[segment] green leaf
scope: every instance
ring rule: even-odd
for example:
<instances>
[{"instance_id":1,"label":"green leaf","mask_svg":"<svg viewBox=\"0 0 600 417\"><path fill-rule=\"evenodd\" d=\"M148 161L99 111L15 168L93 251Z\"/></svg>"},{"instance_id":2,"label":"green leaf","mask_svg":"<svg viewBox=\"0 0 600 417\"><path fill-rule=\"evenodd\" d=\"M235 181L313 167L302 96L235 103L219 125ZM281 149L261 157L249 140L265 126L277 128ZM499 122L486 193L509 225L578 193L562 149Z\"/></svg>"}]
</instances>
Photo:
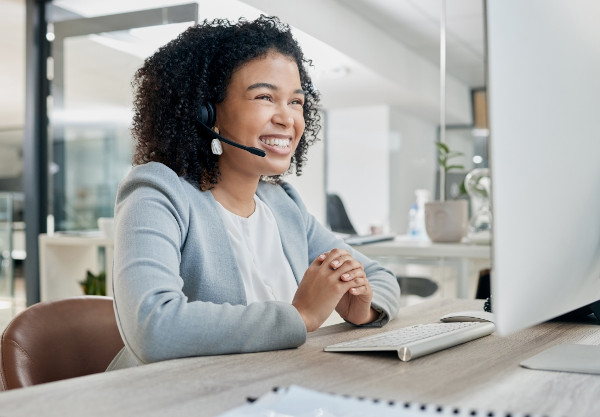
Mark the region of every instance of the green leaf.
<instances>
[{"instance_id":1,"label":"green leaf","mask_svg":"<svg viewBox=\"0 0 600 417\"><path fill-rule=\"evenodd\" d=\"M103 271L98 273L97 275L88 270L86 272L86 276L85 280L79 282L83 290L85 295L106 295L106 273Z\"/></svg>"},{"instance_id":2,"label":"green leaf","mask_svg":"<svg viewBox=\"0 0 600 417\"><path fill-rule=\"evenodd\" d=\"M466 176L461 183L460 186L460 195L468 195L468 193L466 189Z\"/></svg>"},{"instance_id":3,"label":"green leaf","mask_svg":"<svg viewBox=\"0 0 600 417\"><path fill-rule=\"evenodd\" d=\"M449 153L450 151L449 147L444 143L440 142L436 142L437 147L439 152Z\"/></svg>"},{"instance_id":4,"label":"green leaf","mask_svg":"<svg viewBox=\"0 0 600 417\"><path fill-rule=\"evenodd\" d=\"M464 154L464 153L457 151L452 151L447 154L447 158L451 158L461 156L465 155Z\"/></svg>"},{"instance_id":5,"label":"green leaf","mask_svg":"<svg viewBox=\"0 0 600 417\"><path fill-rule=\"evenodd\" d=\"M454 169L464 169L464 166L462 165L451 165L446 168L446 172L447 171Z\"/></svg>"}]
</instances>

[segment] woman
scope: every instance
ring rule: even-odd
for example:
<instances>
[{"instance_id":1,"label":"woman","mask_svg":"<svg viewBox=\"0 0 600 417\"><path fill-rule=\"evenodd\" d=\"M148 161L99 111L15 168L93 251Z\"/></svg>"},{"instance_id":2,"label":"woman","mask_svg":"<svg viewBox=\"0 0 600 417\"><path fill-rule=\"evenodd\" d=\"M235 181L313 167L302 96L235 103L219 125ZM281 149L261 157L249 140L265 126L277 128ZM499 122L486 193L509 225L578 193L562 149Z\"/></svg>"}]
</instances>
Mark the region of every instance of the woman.
<instances>
[{"instance_id":1,"label":"woman","mask_svg":"<svg viewBox=\"0 0 600 417\"><path fill-rule=\"evenodd\" d=\"M150 57L137 72L134 81L136 89L133 134L136 140L134 167L120 185L115 208L116 233L114 271L115 312L125 346L108 369L114 369L173 358L293 348L304 343L307 333L316 329L336 310L346 321L358 325L382 326L398 312L399 288L393 275L340 241L309 214L295 190L280 179L286 171L300 173L308 146L314 142L319 128L318 97L304 66L304 58L288 27L276 19L262 16L254 22L217 20L192 27ZM215 138L217 133L225 139L265 152L264 158Z\"/></svg>"}]
</instances>

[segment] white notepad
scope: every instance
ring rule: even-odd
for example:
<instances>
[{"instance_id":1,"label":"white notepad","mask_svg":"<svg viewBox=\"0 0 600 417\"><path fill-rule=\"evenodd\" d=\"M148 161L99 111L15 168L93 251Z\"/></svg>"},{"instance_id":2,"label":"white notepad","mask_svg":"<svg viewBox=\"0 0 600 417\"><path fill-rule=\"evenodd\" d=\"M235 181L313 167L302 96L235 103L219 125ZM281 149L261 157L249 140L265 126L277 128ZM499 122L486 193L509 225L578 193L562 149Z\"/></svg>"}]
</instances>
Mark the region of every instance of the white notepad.
<instances>
[{"instance_id":1,"label":"white notepad","mask_svg":"<svg viewBox=\"0 0 600 417\"><path fill-rule=\"evenodd\" d=\"M472 409L460 409L456 407L445 407L432 404L421 404L412 402L390 401L352 397L325 393L293 385L286 388L280 388L266 394L255 401L234 409L218 417L451 417L458 417L487 416L490 410L479 412ZM494 412L493 417L540 417L536 414L512 412Z\"/></svg>"}]
</instances>

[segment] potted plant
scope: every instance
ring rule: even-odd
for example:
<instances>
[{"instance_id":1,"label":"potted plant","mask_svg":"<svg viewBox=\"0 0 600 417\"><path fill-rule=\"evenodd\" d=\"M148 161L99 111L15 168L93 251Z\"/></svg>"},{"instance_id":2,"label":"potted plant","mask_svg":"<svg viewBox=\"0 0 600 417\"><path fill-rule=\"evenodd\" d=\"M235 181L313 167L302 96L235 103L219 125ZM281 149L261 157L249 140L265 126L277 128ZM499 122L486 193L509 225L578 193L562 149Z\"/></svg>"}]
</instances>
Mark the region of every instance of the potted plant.
<instances>
[{"instance_id":1,"label":"potted plant","mask_svg":"<svg viewBox=\"0 0 600 417\"><path fill-rule=\"evenodd\" d=\"M91 271L87 270L85 279L79 282L85 295L99 295L106 296L106 276L105 272L100 272L97 274L92 273Z\"/></svg>"},{"instance_id":2,"label":"potted plant","mask_svg":"<svg viewBox=\"0 0 600 417\"><path fill-rule=\"evenodd\" d=\"M452 160L463 155L463 153L456 151L452 151L444 142L436 142L440 172L440 200L425 203L425 225L427 234L432 242L459 242L466 236L468 225L468 202L465 200L446 200L445 191L445 186L447 173L451 170L458 169L464 169L464 165L452 164Z\"/></svg>"}]
</instances>

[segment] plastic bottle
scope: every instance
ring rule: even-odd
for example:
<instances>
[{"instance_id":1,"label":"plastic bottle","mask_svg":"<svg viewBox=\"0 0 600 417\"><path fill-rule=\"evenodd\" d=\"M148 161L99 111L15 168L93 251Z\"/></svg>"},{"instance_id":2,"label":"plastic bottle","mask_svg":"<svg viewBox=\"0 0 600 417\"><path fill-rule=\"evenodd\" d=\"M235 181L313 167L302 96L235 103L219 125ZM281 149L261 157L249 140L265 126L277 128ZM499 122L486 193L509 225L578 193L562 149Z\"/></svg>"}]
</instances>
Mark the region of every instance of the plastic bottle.
<instances>
[{"instance_id":1,"label":"plastic bottle","mask_svg":"<svg viewBox=\"0 0 600 417\"><path fill-rule=\"evenodd\" d=\"M411 238L417 238L419 232L418 227L418 222L417 217L418 207L417 203L413 203L409 211L408 233Z\"/></svg>"},{"instance_id":2,"label":"plastic bottle","mask_svg":"<svg viewBox=\"0 0 600 417\"><path fill-rule=\"evenodd\" d=\"M427 201L429 201L429 191L425 189L415 189L416 202L411 207L409 211L409 229L408 233L411 238L418 239L426 239L427 237L425 226L425 217L424 213L425 209L424 206Z\"/></svg>"}]
</instances>

